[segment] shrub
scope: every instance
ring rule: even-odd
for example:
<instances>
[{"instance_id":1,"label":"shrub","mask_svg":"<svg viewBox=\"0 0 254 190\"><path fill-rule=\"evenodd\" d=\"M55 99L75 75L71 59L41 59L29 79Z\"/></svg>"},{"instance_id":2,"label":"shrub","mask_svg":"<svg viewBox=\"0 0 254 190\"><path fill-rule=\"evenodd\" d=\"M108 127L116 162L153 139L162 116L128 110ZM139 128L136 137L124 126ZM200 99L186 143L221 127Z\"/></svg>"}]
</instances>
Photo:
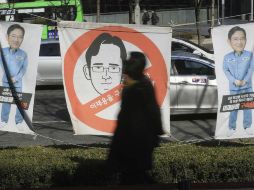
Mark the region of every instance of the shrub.
<instances>
[{"instance_id":1,"label":"shrub","mask_svg":"<svg viewBox=\"0 0 254 190\"><path fill-rule=\"evenodd\" d=\"M73 186L96 185L111 185L117 183L117 179L107 166L106 161L108 148L88 148L66 147L46 147L36 146L38 147L14 148L8 148L0 150L0 188L33 188L59 186ZM247 145L239 143L231 143L222 143L219 147L218 144L206 144L186 145L174 143L167 143L163 144L155 150L154 157L154 168L152 173L158 183L175 183L183 179L190 179L194 182L198 183L207 182L249 182L254 181L254 154L253 145Z\"/></svg>"},{"instance_id":2,"label":"shrub","mask_svg":"<svg viewBox=\"0 0 254 190\"><path fill-rule=\"evenodd\" d=\"M254 154L253 146L242 145L242 146L232 144L232 146L223 146L211 147L196 145L188 145L180 146L165 144L165 145L157 149L155 155L155 165L154 169L156 174L157 181L161 183L173 183L186 178L200 183L205 182L240 182L253 181L254 173L254 162L253 158Z\"/></svg>"}]
</instances>

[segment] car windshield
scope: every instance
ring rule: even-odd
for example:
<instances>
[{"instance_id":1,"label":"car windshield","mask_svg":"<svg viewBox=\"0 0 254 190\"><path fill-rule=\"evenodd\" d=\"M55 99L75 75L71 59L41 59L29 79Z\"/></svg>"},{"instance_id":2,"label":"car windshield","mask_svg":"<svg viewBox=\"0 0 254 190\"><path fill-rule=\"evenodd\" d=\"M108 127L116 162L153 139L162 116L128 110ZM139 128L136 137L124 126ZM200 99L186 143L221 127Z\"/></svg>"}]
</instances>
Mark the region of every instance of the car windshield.
<instances>
[{"instance_id":1,"label":"car windshield","mask_svg":"<svg viewBox=\"0 0 254 190\"><path fill-rule=\"evenodd\" d=\"M188 52L184 52L179 50L175 51L172 51L172 52L171 56L176 57L185 57L196 58L207 61L210 63L214 64L214 60L212 60L206 57L199 55L193 54Z\"/></svg>"},{"instance_id":2,"label":"car windshield","mask_svg":"<svg viewBox=\"0 0 254 190\"><path fill-rule=\"evenodd\" d=\"M215 52L212 50L208 50L208 49L193 42L188 40L183 39L179 39L182 40L193 45L198 47L204 51L208 53L214 54L213 53Z\"/></svg>"},{"instance_id":3,"label":"car windshield","mask_svg":"<svg viewBox=\"0 0 254 190\"><path fill-rule=\"evenodd\" d=\"M60 56L60 47L59 43L43 43L45 44L41 44L40 49L39 56Z\"/></svg>"},{"instance_id":4,"label":"car windshield","mask_svg":"<svg viewBox=\"0 0 254 190\"><path fill-rule=\"evenodd\" d=\"M179 75L202 75L213 76L215 75L214 68L211 67L195 60L180 59L176 59L171 61L173 62L171 64L173 68L174 66L176 70Z\"/></svg>"}]
</instances>

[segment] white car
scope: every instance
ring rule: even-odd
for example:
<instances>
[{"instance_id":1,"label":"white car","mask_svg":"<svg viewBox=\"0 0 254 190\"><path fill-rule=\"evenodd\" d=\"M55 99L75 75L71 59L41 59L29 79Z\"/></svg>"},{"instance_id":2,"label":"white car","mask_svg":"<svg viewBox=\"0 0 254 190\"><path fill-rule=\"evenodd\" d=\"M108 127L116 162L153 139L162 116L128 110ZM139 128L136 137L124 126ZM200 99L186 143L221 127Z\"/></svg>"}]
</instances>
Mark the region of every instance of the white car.
<instances>
[{"instance_id":1,"label":"white car","mask_svg":"<svg viewBox=\"0 0 254 190\"><path fill-rule=\"evenodd\" d=\"M62 62L60 52L60 48L59 41L57 40L43 40L41 43L39 55L39 59L37 77L37 85L61 85L63 84L62 77Z\"/></svg>"},{"instance_id":2,"label":"white car","mask_svg":"<svg viewBox=\"0 0 254 190\"><path fill-rule=\"evenodd\" d=\"M182 51L191 53L199 55L206 58L210 59L214 61L214 56L213 51L211 51L190 41L182 39L172 38L172 48L171 46L172 51Z\"/></svg>"},{"instance_id":3,"label":"white car","mask_svg":"<svg viewBox=\"0 0 254 190\"><path fill-rule=\"evenodd\" d=\"M170 82L170 101L171 115L182 114L205 113L217 113L217 104L218 100L217 95L217 85L214 67L214 61L195 54L181 51L172 52L171 59Z\"/></svg>"},{"instance_id":4,"label":"white car","mask_svg":"<svg viewBox=\"0 0 254 190\"><path fill-rule=\"evenodd\" d=\"M180 50L172 52L171 56L170 87L170 93L171 115L181 114L200 113L213 113L217 111L217 86L214 68L214 61L198 55ZM48 41L42 41L41 45L37 79L37 85L63 85L62 76L62 66L61 62L59 42L54 40Z\"/></svg>"},{"instance_id":5,"label":"white car","mask_svg":"<svg viewBox=\"0 0 254 190\"><path fill-rule=\"evenodd\" d=\"M57 40L43 40L41 43L39 61L38 68L37 81L37 85L61 85L63 84L62 77L62 65L61 61L59 41ZM194 54L200 55L202 57L207 58L211 60L214 60L214 55L210 52L204 48L199 46L198 45L188 41L180 39L172 38L172 51L176 51L187 52Z\"/></svg>"}]
</instances>

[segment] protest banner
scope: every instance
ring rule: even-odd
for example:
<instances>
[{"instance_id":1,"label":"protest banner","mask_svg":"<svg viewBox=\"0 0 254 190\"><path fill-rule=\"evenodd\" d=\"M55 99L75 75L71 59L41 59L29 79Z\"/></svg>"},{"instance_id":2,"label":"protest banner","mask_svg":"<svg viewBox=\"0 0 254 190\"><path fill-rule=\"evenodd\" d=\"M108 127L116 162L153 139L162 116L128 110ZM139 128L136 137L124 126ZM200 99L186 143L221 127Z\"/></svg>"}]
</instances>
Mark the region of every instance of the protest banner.
<instances>
[{"instance_id":1,"label":"protest banner","mask_svg":"<svg viewBox=\"0 0 254 190\"><path fill-rule=\"evenodd\" d=\"M36 80L39 52L40 47L42 26L22 23L4 22L0 22L1 53L0 66L0 111L1 115L0 126L0 130L28 134L34 134L27 123L27 118L31 122L32 120Z\"/></svg>"},{"instance_id":2,"label":"protest banner","mask_svg":"<svg viewBox=\"0 0 254 190\"><path fill-rule=\"evenodd\" d=\"M218 89L218 111L216 128L215 133L215 138L218 139L247 138L254 136L253 123L252 121L254 104L253 81L254 80L253 73L254 64L253 60L254 40L253 34L254 30L254 23L249 24L233 25L217 27L213 29L212 34L215 57L215 66Z\"/></svg>"},{"instance_id":3,"label":"protest banner","mask_svg":"<svg viewBox=\"0 0 254 190\"><path fill-rule=\"evenodd\" d=\"M75 134L111 135L114 131L115 127L117 114L119 110L122 85L122 61L128 56L128 52L135 51L143 52L147 57L149 63L144 73L152 80L155 87L158 102L161 107L164 127L165 132L170 132L169 125L169 93L168 89L169 79L170 55L171 34L171 28L165 27L147 27L136 25L105 24L101 23L83 23L64 21L58 24L61 53L63 60L63 74L65 94L68 108L71 118Z\"/></svg>"}]
</instances>

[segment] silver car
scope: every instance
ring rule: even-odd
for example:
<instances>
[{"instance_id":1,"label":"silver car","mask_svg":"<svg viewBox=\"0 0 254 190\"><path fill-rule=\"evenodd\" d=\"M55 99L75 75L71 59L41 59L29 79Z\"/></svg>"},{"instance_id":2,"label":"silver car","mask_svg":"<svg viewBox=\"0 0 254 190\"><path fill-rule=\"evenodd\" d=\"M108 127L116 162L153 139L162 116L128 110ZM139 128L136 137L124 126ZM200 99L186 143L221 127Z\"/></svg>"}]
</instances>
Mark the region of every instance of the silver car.
<instances>
[{"instance_id":1,"label":"silver car","mask_svg":"<svg viewBox=\"0 0 254 190\"><path fill-rule=\"evenodd\" d=\"M61 85L63 84L62 77L62 62L60 52L60 48L59 41L57 40L43 40L41 43L39 55L39 59L37 77L37 85Z\"/></svg>"},{"instance_id":2,"label":"silver car","mask_svg":"<svg viewBox=\"0 0 254 190\"><path fill-rule=\"evenodd\" d=\"M209 113L217 111L217 88L215 75L214 70L214 62L201 56L186 52L182 51L172 52L171 60L170 83L170 93L171 113L172 115L177 114L200 113ZM37 85L62 85L62 70L60 52L59 41L53 40L47 41L42 41L41 45L38 69L37 80Z\"/></svg>"},{"instance_id":3,"label":"silver car","mask_svg":"<svg viewBox=\"0 0 254 190\"><path fill-rule=\"evenodd\" d=\"M173 115L177 114L200 113L212 113L217 111L217 86L213 61L194 54L189 53L180 51L172 52L171 58L170 83L170 94L171 114Z\"/></svg>"}]
</instances>

